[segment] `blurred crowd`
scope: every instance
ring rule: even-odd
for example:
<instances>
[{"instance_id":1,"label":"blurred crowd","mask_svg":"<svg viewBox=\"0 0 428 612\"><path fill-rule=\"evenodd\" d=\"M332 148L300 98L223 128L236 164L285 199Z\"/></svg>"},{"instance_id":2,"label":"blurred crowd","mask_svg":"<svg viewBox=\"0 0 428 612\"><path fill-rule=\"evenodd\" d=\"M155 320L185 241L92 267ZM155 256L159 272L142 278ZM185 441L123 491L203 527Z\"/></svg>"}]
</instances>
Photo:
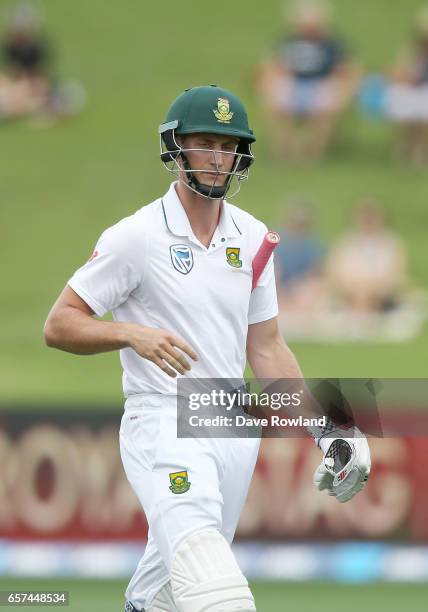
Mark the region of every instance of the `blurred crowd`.
<instances>
[{"instance_id":1,"label":"blurred crowd","mask_svg":"<svg viewBox=\"0 0 428 612\"><path fill-rule=\"evenodd\" d=\"M362 110L372 115L383 116L397 126L396 151L402 158L420 166L428 163L428 6L416 16L413 32L406 49L399 52L396 62L381 75L369 75L342 36L334 30L332 9L326 0L298 0L290 10L288 3L283 28L269 56L255 70L255 86L260 97L270 134L273 155L278 158L285 158L297 161L318 159L325 155L341 116L354 99L358 99Z\"/></svg>"},{"instance_id":2,"label":"blurred crowd","mask_svg":"<svg viewBox=\"0 0 428 612\"><path fill-rule=\"evenodd\" d=\"M273 154L276 158L297 161L318 160L327 153L341 117L353 101L358 101L362 111L373 116L385 117L396 125L396 153L403 159L419 165L428 164L428 7L416 15L413 32L406 49L400 51L394 64L381 75L369 75L343 36L335 30L332 10L328 0L298 0L291 5L288 1L282 29L267 58L259 64L254 75L254 83L264 109ZM407 276L407 254L400 237L394 232L381 204L372 197L357 201L348 228L338 240L328 245L319 237L313 204L305 198L298 198L287 206L287 217L282 223L283 240L277 251L278 288L283 330L289 338L308 339L342 339L355 338L404 339L417 334L427 308L421 307L421 293L411 288ZM5 15L5 28L0 34L0 122L25 117L48 123L79 112L86 100L81 84L60 80L56 74L54 46L43 30L43 12L37 3L18 2Z\"/></svg>"},{"instance_id":3,"label":"blurred crowd","mask_svg":"<svg viewBox=\"0 0 428 612\"><path fill-rule=\"evenodd\" d=\"M53 69L54 54L53 49L42 29L42 13L36 4L21 3L14 6L6 16L6 28L0 36L0 121L10 120L25 117L40 117L52 119L76 114L82 108L85 98L84 91L81 85L75 82L62 82L57 79Z\"/></svg>"},{"instance_id":4,"label":"blurred crowd","mask_svg":"<svg viewBox=\"0 0 428 612\"><path fill-rule=\"evenodd\" d=\"M426 298L424 292L413 287L408 278L406 249L399 235L393 230L381 203L373 197L360 198L355 204L349 226L341 235L328 245L321 238L317 229L314 206L306 197L296 197L286 205L286 218L280 229L282 240L276 251L275 260L281 323L284 332L290 338L304 340L350 340L404 340L417 334L425 318L426 308Z\"/></svg>"}]
</instances>

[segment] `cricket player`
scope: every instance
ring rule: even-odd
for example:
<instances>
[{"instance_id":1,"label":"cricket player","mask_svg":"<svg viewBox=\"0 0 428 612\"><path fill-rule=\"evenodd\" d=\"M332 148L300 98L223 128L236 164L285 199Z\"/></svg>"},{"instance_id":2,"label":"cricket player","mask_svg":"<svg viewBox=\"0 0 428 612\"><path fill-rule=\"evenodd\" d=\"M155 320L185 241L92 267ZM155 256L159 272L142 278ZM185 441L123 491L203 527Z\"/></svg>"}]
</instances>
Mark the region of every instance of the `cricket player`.
<instances>
[{"instance_id":1,"label":"cricket player","mask_svg":"<svg viewBox=\"0 0 428 612\"><path fill-rule=\"evenodd\" d=\"M177 433L177 378L242 379L247 358L257 379L302 378L300 367L279 333L277 321L278 311L272 257L252 292L252 260L266 233L266 226L250 214L226 201L226 193L239 188L253 161L251 146L255 140L242 102L230 91L211 85L188 89L173 102L160 129L161 159L176 179L164 195L103 232L89 261L72 276L50 312L44 330L47 345L80 355L119 350L123 371L125 407L120 430L120 449L125 472L143 507L149 526L147 548L126 591L125 611L168 612L248 612L256 610L254 598L230 547L253 473L260 442L258 438L178 438ZM371 465L365 437L352 440L355 458L352 471L342 484L333 488L333 477L322 462L315 475L315 484L345 502L363 486ZM324 454L332 443L331 431L328 439L320 435L316 440ZM115 321L98 320L110 310Z\"/></svg>"}]
</instances>

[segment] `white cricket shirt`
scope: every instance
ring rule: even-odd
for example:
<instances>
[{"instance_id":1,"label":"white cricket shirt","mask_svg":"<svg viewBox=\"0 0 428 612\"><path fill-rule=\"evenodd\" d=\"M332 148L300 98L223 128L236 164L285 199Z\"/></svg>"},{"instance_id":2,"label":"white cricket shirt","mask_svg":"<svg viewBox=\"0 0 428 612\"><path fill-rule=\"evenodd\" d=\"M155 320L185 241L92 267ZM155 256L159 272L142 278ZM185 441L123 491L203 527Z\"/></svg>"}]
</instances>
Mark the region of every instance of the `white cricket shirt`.
<instances>
[{"instance_id":1,"label":"white cricket shirt","mask_svg":"<svg viewBox=\"0 0 428 612\"><path fill-rule=\"evenodd\" d=\"M207 378L242 378L246 361L246 342L248 325L270 319L277 315L278 311L272 256L256 288L252 293L252 260L260 245L267 230L264 224L245 211L224 201L222 205L220 219L209 247L205 247L194 235L186 213L180 201L173 183L165 196L149 204L105 231L98 240L92 258L71 277L68 284L100 317L111 310L115 321L132 322L155 328L163 328L184 339L197 353L200 361L194 362L189 358L192 368L186 377ZM120 357L123 368L123 387L125 397L149 393L176 394L176 380L169 377L150 361L142 358L131 347L120 350Z\"/></svg>"}]
</instances>

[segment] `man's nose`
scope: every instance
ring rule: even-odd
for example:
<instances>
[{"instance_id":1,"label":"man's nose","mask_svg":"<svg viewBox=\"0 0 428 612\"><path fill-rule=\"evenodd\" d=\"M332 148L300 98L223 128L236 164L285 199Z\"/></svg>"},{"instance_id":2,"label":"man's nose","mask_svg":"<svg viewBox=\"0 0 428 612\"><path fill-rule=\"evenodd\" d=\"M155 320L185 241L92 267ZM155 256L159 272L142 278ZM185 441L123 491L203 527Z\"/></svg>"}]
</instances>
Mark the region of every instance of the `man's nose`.
<instances>
[{"instance_id":1,"label":"man's nose","mask_svg":"<svg viewBox=\"0 0 428 612\"><path fill-rule=\"evenodd\" d=\"M223 167L224 163L224 154L221 152L217 150L213 152L212 165L214 166Z\"/></svg>"}]
</instances>

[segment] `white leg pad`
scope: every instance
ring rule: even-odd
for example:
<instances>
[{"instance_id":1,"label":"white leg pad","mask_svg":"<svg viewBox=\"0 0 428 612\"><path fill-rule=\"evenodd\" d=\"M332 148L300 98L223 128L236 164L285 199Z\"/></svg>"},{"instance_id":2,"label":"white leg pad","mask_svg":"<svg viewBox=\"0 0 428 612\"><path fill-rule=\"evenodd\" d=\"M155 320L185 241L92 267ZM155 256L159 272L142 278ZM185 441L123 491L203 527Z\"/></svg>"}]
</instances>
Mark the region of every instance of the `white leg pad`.
<instances>
[{"instance_id":1,"label":"white leg pad","mask_svg":"<svg viewBox=\"0 0 428 612\"><path fill-rule=\"evenodd\" d=\"M171 585L176 604L180 612L256 612L254 599L247 582L238 565L229 545L223 536L217 530L207 530L195 533L189 536L178 548L171 567Z\"/></svg>"},{"instance_id":2,"label":"white leg pad","mask_svg":"<svg viewBox=\"0 0 428 612\"><path fill-rule=\"evenodd\" d=\"M179 612L174 600L171 585L170 581L165 584L152 601L150 605L146 608L146 612Z\"/></svg>"}]
</instances>

